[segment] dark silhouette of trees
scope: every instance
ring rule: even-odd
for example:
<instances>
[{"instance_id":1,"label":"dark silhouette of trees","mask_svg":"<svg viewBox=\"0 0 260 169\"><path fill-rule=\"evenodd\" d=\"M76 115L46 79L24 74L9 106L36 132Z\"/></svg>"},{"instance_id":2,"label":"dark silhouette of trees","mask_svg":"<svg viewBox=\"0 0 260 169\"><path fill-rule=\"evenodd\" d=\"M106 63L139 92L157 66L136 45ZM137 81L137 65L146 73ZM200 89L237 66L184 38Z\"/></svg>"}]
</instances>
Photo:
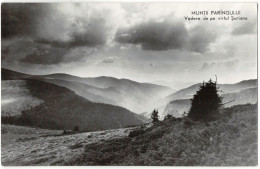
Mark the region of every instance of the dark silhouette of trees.
<instances>
[{"instance_id":1,"label":"dark silhouette of trees","mask_svg":"<svg viewBox=\"0 0 260 169\"><path fill-rule=\"evenodd\" d=\"M216 81L215 83L210 79L209 81L204 84L200 86L200 88L193 97L192 102L192 104L188 114L188 117L194 120L202 120L207 121L216 119L219 115L219 110L221 106L222 98L218 95L218 91L216 85Z\"/></svg>"},{"instance_id":2,"label":"dark silhouette of trees","mask_svg":"<svg viewBox=\"0 0 260 169\"><path fill-rule=\"evenodd\" d=\"M158 110L156 110L154 109L151 115L152 122L154 123L159 121Z\"/></svg>"}]
</instances>

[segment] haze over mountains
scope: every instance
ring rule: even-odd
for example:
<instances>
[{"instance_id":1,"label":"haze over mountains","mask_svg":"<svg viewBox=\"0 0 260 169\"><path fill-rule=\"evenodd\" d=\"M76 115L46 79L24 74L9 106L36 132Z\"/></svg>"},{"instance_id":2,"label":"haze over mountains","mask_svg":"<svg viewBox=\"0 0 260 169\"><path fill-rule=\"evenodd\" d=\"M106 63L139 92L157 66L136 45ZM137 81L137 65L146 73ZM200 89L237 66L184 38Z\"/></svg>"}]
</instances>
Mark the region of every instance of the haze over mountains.
<instances>
[{"instance_id":1,"label":"haze over mountains","mask_svg":"<svg viewBox=\"0 0 260 169\"><path fill-rule=\"evenodd\" d=\"M88 96L84 96L80 94L82 92L78 92L80 95L92 101L97 102L102 102L122 106L128 109L137 113L143 112L150 108L158 99L163 97L175 91L170 88L158 85L147 83L140 83L126 79L119 79L111 77L82 78L72 76L57 74L50 75L44 76L44 79L56 79L63 80L67 81L65 84L59 81L59 85L67 87L74 91L73 89L86 91L90 93L98 96L103 98L89 98ZM74 83L81 87L76 89L74 87L72 88L68 84L68 81ZM57 82L51 80L50 82L57 83ZM86 84L88 85L83 87L82 84Z\"/></svg>"},{"instance_id":2,"label":"haze over mountains","mask_svg":"<svg viewBox=\"0 0 260 169\"><path fill-rule=\"evenodd\" d=\"M253 80L246 80L233 84L217 84L217 87L219 87L219 92L220 94L231 93L237 92L243 89L255 87L257 86L257 80L255 79L251 79ZM165 99L168 101L183 99L191 98L196 91L198 91L200 85L202 85L202 83L198 83L198 84L193 85L189 87L182 89L166 97Z\"/></svg>"},{"instance_id":3,"label":"haze over mountains","mask_svg":"<svg viewBox=\"0 0 260 169\"><path fill-rule=\"evenodd\" d=\"M157 100L166 96L175 91L170 88L158 85L147 83L140 83L126 79L119 79L111 77L83 78L66 74L55 74L39 76L28 75L26 74L14 73L5 69L1 69L7 76L11 75L14 79L19 78L27 78L40 79L50 83L56 84L67 88L73 91L77 94L93 102L104 103L116 105L124 107L136 113L141 113L148 110L146 109L152 110L153 106ZM7 77L1 77L4 79Z\"/></svg>"},{"instance_id":4,"label":"haze over mountains","mask_svg":"<svg viewBox=\"0 0 260 169\"><path fill-rule=\"evenodd\" d=\"M147 120L143 116L150 119L150 113L155 108L159 110L159 114L161 119L168 114L173 115L177 117L181 117L184 111L188 113L190 106L190 100L199 88L202 83L199 83L175 92L173 89L164 86L147 83L141 83L126 79L119 79L111 77L107 77L103 76L94 78L85 78L64 74L36 75L30 75L17 72L2 68L2 110L6 113L12 110L17 114L22 111L27 111L31 109L27 107L34 107L45 101L46 103L46 98L42 99L37 94L32 96L31 92L35 85L28 90L28 80L33 84L41 84L44 86L48 86L53 85L52 90L46 89L51 94L56 87L59 91L62 88L67 91L74 91L69 93L71 101L82 103L82 98L89 104L95 105L94 112L101 108L102 109L101 114L105 112L104 105L109 106L113 109L113 105L119 106L125 108L116 108L121 112L125 112L128 116L132 118L128 124L125 120L122 124L121 119L115 121L121 121L115 126L112 125L113 128L123 126L135 124L140 124ZM225 103L225 107L229 107L233 105L250 103L255 104L257 101L257 79L252 79L233 84L216 84L219 88L219 93L223 98L223 103ZM8 102L14 102L17 98L21 98L19 104L21 106L10 107L6 106ZM83 112L85 105L73 105L72 107L76 106L79 112ZM11 94L9 92L11 88L14 92L15 87L18 92ZM132 113L142 114L140 116ZM86 126L80 126L82 127L86 130ZM52 99L49 96L48 99ZM77 98L74 100L71 98Z\"/></svg>"},{"instance_id":5,"label":"haze over mountains","mask_svg":"<svg viewBox=\"0 0 260 169\"><path fill-rule=\"evenodd\" d=\"M77 126L82 131L89 131L102 130L125 127L132 125L138 125L143 124L145 119L138 115L122 107L100 103L94 103L82 97L77 95L72 91L64 87L53 84L40 80L29 75L19 73L4 69L2 69L2 91L2 123L16 124L21 125L26 125L44 128L55 129L72 129Z\"/></svg>"}]
</instances>

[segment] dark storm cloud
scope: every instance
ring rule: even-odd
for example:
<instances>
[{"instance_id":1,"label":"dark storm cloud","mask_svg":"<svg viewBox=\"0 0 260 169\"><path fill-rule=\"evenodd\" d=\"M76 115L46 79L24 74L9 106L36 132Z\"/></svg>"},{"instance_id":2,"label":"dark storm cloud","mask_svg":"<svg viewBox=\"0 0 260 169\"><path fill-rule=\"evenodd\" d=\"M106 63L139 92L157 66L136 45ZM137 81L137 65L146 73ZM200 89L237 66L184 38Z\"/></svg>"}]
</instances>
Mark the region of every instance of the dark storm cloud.
<instances>
[{"instance_id":1,"label":"dark storm cloud","mask_svg":"<svg viewBox=\"0 0 260 169\"><path fill-rule=\"evenodd\" d=\"M235 28L232 32L233 35L241 35L248 34L252 34L256 32L256 22L245 22L244 24L240 25L240 26Z\"/></svg>"},{"instance_id":2,"label":"dark storm cloud","mask_svg":"<svg viewBox=\"0 0 260 169\"><path fill-rule=\"evenodd\" d=\"M90 16L83 16L72 19L71 20L71 16L67 16L63 13L58 11L55 5L51 4L32 4L26 3L22 4L14 3L3 3L2 6L2 39L10 38L20 36L28 36L38 43L49 44L55 47L68 48L83 46L88 46L93 47L105 44L108 36L106 27L105 26L106 23L105 18L98 15L94 13Z\"/></svg>"},{"instance_id":3,"label":"dark storm cloud","mask_svg":"<svg viewBox=\"0 0 260 169\"><path fill-rule=\"evenodd\" d=\"M56 64L64 62L64 55L65 55L67 51L66 49L54 48L46 49L42 48L38 48L31 53L27 55L22 59L19 61L27 63L36 64L49 65Z\"/></svg>"},{"instance_id":4,"label":"dark storm cloud","mask_svg":"<svg viewBox=\"0 0 260 169\"><path fill-rule=\"evenodd\" d=\"M121 43L140 44L144 50L158 50L156 51L174 49L187 50L193 52L203 53L207 50L210 43L216 39L216 33L203 26L197 26L190 30L187 30L183 23L159 22L152 21L144 23L125 29L119 29L116 34L115 39L117 42Z\"/></svg>"},{"instance_id":5,"label":"dark storm cloud","mask_svg":"<svg viewBox=\"0 0 260 169\"><path fill-rule=\"evenodd\" d=\"M97 48L86 47L64 48L57 47L53 47L53 46L35 42L29 39L19 38L21 39L12 39L12 41L7 43L8 42L2 41L2 49L1 47L2 53L2 58L1 56L2 62L12 63L16 62L17 63L22 63L42 65L47 65L64 64L74 62L79 62L87 58L95 53L96 49Z\"/></svg>"},{"instance_id":6,"label":"dark storm cloud","mask_svg":"<svg viewBox=\"0 0 260 169\"><path fill-rule=\"evenodd\" d=\"M116 34L115 39L118 42L123 43L140 44L144 50L160 50L177 49L181 49L184 47L186 40L188 37L188 33L183 23L158 22L152 21L148 21L150 22L143 23L135 26L128 29L119 29Z\"/></svg>"},{"instance_id":7,"label":"dark storm cloud","mask_svg":"<svg viewBox=\"0 0 260 169\"><path fill-rule=\"evenodd\" d=\"M14 63L12 62L20 62L32 64L37 64L48 65L61 63L66 61L65 55L69 50L70 49L58 48L52 47L48 45L45 45L33 42L32 40L24 39L20 39L16 40L13 40L13 42L6 44L3 40L2 45L2 58L1 56L2 62Z\"/></svg>"},{"instance_id":8,"label":"dark storm cloud","mask_svg":"<svg viewBox=\"0 0 260 169\"><path fill-rule=\"evenodd\" d=\"M17 36L33 35L35 32L36 24L35 26L36 20L37 20L41 18L44 13L48 11L48 5L46 4L31 4L25 3L21 4L13 3L3 3L1 9L1 15L2 34L1 32L2 38L7 38Z\"/></svg>"},{"instance_id":9,"label":"dark storm cloud","mask_svg":"<svg viewBox=\"0 0 260 169\"><path fill-rule=\"evenodd\" d=\"M76 10L79 9L76 5L72 4L65 9L61 6L54 4L11 3L3 3L1 10L2 18L1 22L2 26L2 61L10 63L13 62L19 62L31 64L53 65L55 64L75 62L83 59L89 55L89 53L82 53L81 47L87 50L94 49L105 44L107 40L109 32L107 28L105 17L96 10L90 9L87 16L81 12L71 12L70 14L66 13L67 8Z\"/></svg>"},{"instance_id":10,"label":"dark storm cloud","mask_svg":"<svg viewBox=\"0 0 260 169\"><path fill-rule=\"evenodd\" d=\"M55 47L66 48L80 47L83 46L93 47L105 44L107 39L107 34L104 23L106 23L105 22L104 18L95 17L91 17L87 22L83 20L79 19L74 22L70 27L70 29L67 34L69 38L66 40L55 39L46 38L43 36L35 38L37 42L40 43L49 44ZM80 25L85 29L82 31L78 31L78 24L82 24Z\"/></svg>"}]
</instances>

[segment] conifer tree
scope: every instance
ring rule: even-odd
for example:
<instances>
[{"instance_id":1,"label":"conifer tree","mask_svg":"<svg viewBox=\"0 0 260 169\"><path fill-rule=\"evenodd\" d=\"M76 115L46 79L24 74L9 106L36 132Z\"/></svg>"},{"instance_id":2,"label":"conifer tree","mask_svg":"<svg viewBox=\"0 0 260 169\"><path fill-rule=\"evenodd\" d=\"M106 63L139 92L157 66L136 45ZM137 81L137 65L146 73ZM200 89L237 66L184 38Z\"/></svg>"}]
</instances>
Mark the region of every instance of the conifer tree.
<instances>
[{"instance_id":1,"label":"conifer tree","mask_svg":"<svg viewBox=\"0 0 260 169\"><path fill-rule=\"evenodd\" d=\"M156 110L154 109L151 115L152 122L154 123L159 121L158 110Z\"/></svg>"},{"instance_id":2,"label":"conifer tree","mask_svg":"<svg viewBox=\"0 0 260 169\"><path fill-rule=\"evenodd\" d=\"M213 120L217 118L219 114L219 110L222 104L221 105L222 100L220 96L218 95L218 91L216 85L216 81L215 83L210 79L209 81L204 84L200 86L200 88L193 97L192 102L192 104L188 114L188 117L193 119L196 120L204 120L208 121L209 120Z\"/></svg>"}]
</instances>

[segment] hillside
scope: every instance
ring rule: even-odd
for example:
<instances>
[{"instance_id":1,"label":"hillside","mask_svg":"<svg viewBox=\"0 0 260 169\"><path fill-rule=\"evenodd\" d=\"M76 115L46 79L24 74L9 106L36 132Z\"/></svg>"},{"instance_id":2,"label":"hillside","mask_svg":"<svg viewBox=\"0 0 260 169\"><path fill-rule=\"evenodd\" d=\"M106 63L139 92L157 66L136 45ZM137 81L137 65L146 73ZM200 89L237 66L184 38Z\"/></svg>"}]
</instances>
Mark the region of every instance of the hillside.
<instances>
[{"instance_id":1,"label":"hillside","mask_svg":"<svg viewBox=\"0 0 260 169\"><path fill-rule=\"evenodd\" d=\"M18 80L26 78L29 79L38 79L61 86L65 87L73 91L77 94L89 100L94 102L111 104L119 106L124 107L132 111L137 113L141 113L148 110L151 111L156 106L154 106L157 102L157 100L166 96L173 92L174 90L170 88L158 85L147 83L141 83L133 81L126 79L119 79L111 77L107 77L83 78L66 74L59 74L43 75L39 76L23 74L2 68L2 79L9 80L15 79Z\"/></svg>"},{"instance_id":2,"label":"hillside","mask_svg":"<svg viewBox=\"0 0 260 169\"><path fill-rule=\"evenodd\" d=\"M250 104L255 104L257 101L257 79L254 79L250 80L246 80L233 84L217 84L217 85L219 92L218 92L221 97L223 97L223 103L226 103L232 101L231 103L225 104L225 107L229 107L234 105L252 103ZM190 102L189 101L185 102L182 101L184 100L188 100L192 98L195 93L199 90L199 86L203 84L198 83L187 88L182 89L158 101L159 105L162 105L159 107L164 107L163 111L159 111L160 115L163 117L168 114L174 115L176 117L180 117L185 110L185 112L189 111L190 106ZM148 114L146 117L150 116Z\"/></svg>"},{"instance_id":3,"label":"hillside","mask_svg":"<svg viewBox=\"0 0 260 169\"><path fill-rule=\"evenodd\" d=\"M206 123L202 122L195 122L186 118L180 119L172 118L159 123L147 129L143 128L138 129L130 133L129 137L111 140L96 143L85 146L85 151L76 159L67 162L66 165L119 165L152 166L159 166L163 165L170 166L256 166L258 158L257 153L257 105L240 105L225 109L223 117L216 121Z\"/></svg>"},{"instance_id":4,"label":"hillside","mask_svg":"<svg viewBox=\"0 0 260 169\"><path fill-rule=\"evenodd\" d=\"M112 100L108 98L106 98L100 95L94 94L92 94L96 92L91 92L96 90L96 91L100 90L103 91L107 89L98 88L82 83L70 81L61 80L53 79L42 79L43 81L65 87L73 91L78 95L84 97L84 98L89 100L93 102L104 103L116 105L116 103Z\"/></svg>"},{"instance_id":5,"label":"hillside","mask_svg":"<svg viewBox=\"0 0 260 169\"><path fill-rule=\"evenodd\" d=\"M223 97L223 103L226 103L228 104L225 104L225 107L229 107L234 105L250 103L253 104L257 103L257 87L252 87L254 88L250 88L244 89L239 92L227 93L220 96ZM233 101L234 102L232 102L229 101ZM231 102L230 103L229 103L227 102Z\"/></svg>"},{"instance_id":6,"label":"hillside","mask_svg":"<svg viewBox=\"0 0 260 169\"><path fill-rule=\"evenodd\" d=\"M249 88L243 89L238 92L235 92L223 94L221 95L222 99L222 103L224 104L224 107L230 107L235 105L251 103L249 104L256 104L257 102L257 88L255 87L253 88ZM181 100L174 100L168 103L165 108L161 116L163 116L163 117L168 114L170 114L176 117L181 117L184 111L187 112L188 112L191 106L191 100L189 99L183 99Z\"/></svg>"},{"instance_id":7,"label":"hillside","mask_svg":"<svg viewBox=\"0 0 260 169\"><path fill-rule=\"evenodd\" d=\"M180 100L174 100L168 103L165 108L161 116L163 117L167 115L168 114L173 115L175 117L182 117L182 116L184 112L188 113L191 106L191 99L184 99Z\"/></svg>"},{"instance_id":8,"label":"hillside","mask_svg":"<svg viewBox=\"0 0 260 169\"><path fill-rule=\"evenodd\" d=\"M238 83L232 84L217 84L217 87L219 87L220 93L221 94L231 93L238 92L244 89L255 87L257 87L257 79L251 79L253 80L248 80L242 81ZM192 98L194 94L198 91L200 85L203 85L200 83L193 85L187 88L182 89L166 97L165 100L169 102L173 100L177 100L184 99Z\"/></svg>"},{"instance_id":9,"label":"hillside","mask_svg":"<svg viewBox=\"0 0 260 169\"><path fill-rule=\"evenodd\" d=\"M102 102L112 104L118 105L126 108L137 113L140 113L144 111L151 110L158 99L166 96L174 91L174 90L167 87L162 86L148 83L141 83L126 79L119 79L111 77L107 77L103 76L102 77L86 78L82 78L65 74L54 74L50 75L41 76L41 78L48 79L55 79L69 81L75 83L75 82L88 85L93 87L84 87L85 91L101 97L106 98L101 100ZM100 100L95 98L91 101L100 102ZM91 100L87 95L85 98ZM75 91L75 88L69 88L74 91Z\"/></svg>"},{"instance_id":10,"label":"hillside","mask_svg":"<svg viewBox=\"0 0 260 169\"><path fill-rule=\"evenodd\" d=\"M40 104L30 108L22 110L22 115L14 115L2 117L2 123L8 123L22 125L36 126L41 128L56 129L68 129L72 130L77 125L81 131L90 131L101 130L125 127L132 125L139 125L143 123L136 114L133 113L126 109L121 107L98 103L93 103L77 95L72 91L66 88L45 82L37 80L26 80L26 88L29 92L32 97L44 101Z\"/></svg>"},{"instance_id":11,"label":"hillside","mask_svg":"<svg viewBox=\"0 0 260 169\"><path fill-rule=\"evenodd\" d=\"M7 69L1 68L1 80L19 80L31 77L31 75L28 75L23 73L12 71Z\"/></svg>"},{"instance_id":12,"label":"hillside","mask_svg":"<svg viewBox=\"0 0 260 169\"><path fill-rule=\"evenodd\" d=\"M26 85L26 81L24 80L3 80L5 81L1 81L1 116L8 116L21 115L21 112L25 110L29 110L31 107L35 107L43 102L43 100L33 96L27 88Z\"/></svg>"}]
</instances>

